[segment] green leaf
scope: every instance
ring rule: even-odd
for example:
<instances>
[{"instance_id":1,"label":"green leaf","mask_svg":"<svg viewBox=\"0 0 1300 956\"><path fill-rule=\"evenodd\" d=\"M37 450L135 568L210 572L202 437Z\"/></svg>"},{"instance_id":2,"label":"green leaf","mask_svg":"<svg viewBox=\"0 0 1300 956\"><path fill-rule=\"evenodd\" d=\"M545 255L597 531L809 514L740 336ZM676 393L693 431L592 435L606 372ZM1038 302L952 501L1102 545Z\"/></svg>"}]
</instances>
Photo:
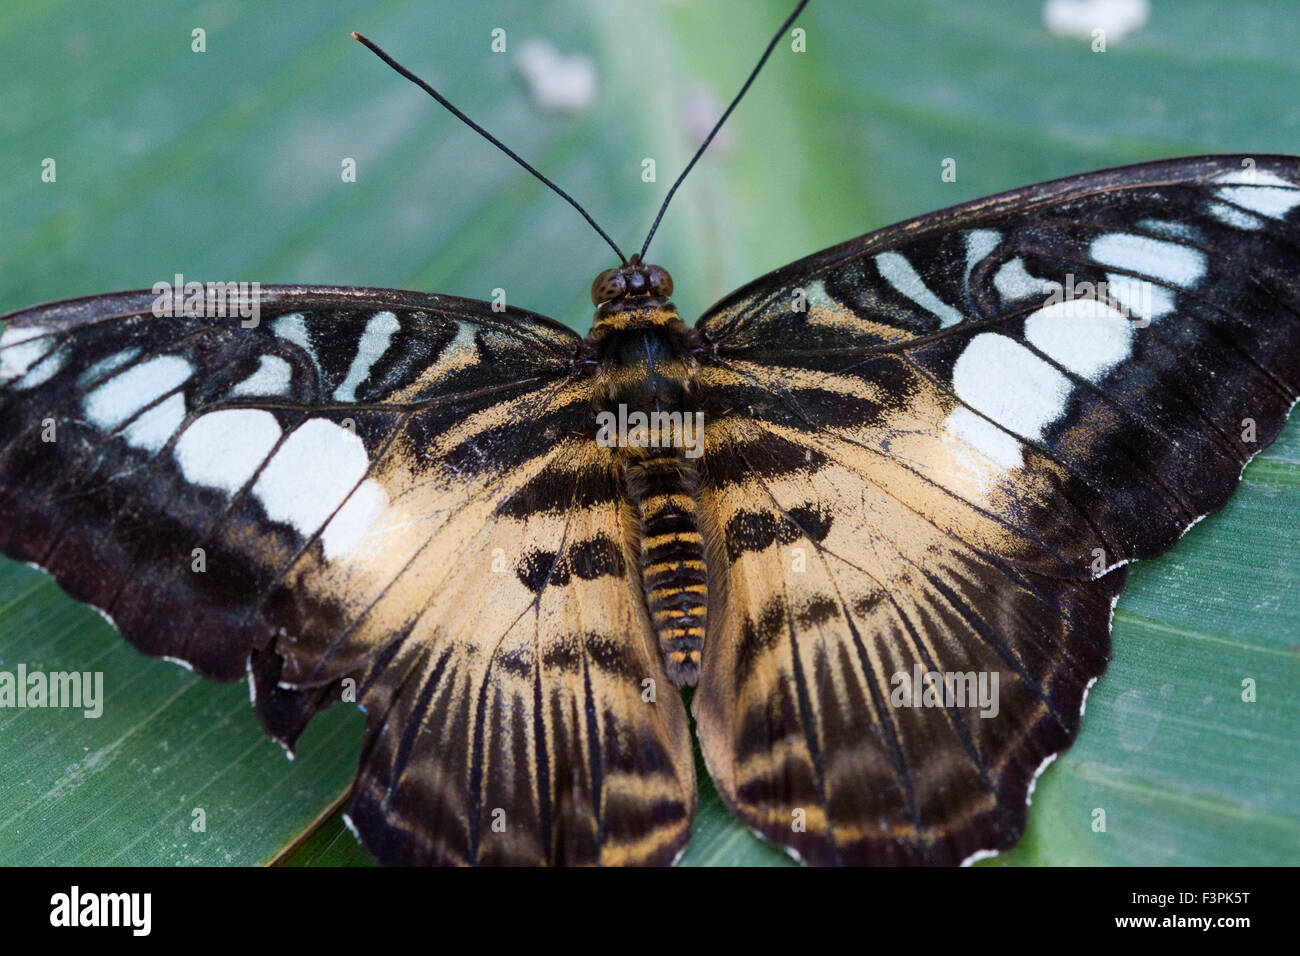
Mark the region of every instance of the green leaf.
<instances>
[{"instance_id":1,"label":"green leaf","mask_svg":"<svg viewBox=\"0 0 1300 956\"><path fill-rule=\"evenodd\" d=\"M180 271L191 278L391 286L486 298L499 286L510 301L586 330L589 282L612 256L575 213L352 42L354 28L378 41L578 198L628 251L638 246L665 191L692 150L685 123L705 89L720 107L732 94L790 4L784 1L671 4L658 0L527 3L316 2L196 4L141 0L130 5L10 4L0 11L0 210L0 312L78 295L149 286ZM781 46L726 130L732 144L705 157L664 221L650 257L671 269L684 316L770 268L899 219L1030 182L1120 163L1210 151L1300 152L1298 26L1274 4L1212 2L1155 3L1147 26L1093 54L1087 41L1047 34L1038 2L993 3L815 0L804 19L808 53ZM1113 665L1091 693L1081 739L1040 778L1024 842L995 863L1287 863L1300 857L1300 546L1300 424L1251 465L1228 508L1198 525L1165 557L1137 566L1115 616ZM0 667L103 672L104 715L94 720L66 710L0 710L0 863L264 862L282 856L303 865L366 861L332 811L357 761L362 716L337 706L309 729L293 764L258 730L241 687L208 685L168 663L145 659L36 570L0 562ZM514 69L516 51L531 37L595 59L600 80L594 108L573 117L540 111ZM701 764L701 809L684 864L765 865L788 861L736 824L714 794ZM492 28L507 29L508 53L489 52ZM206 29L207 53L190 52L193 28ZM941 161L957 160L957 182L940 181ZM343 158L357 160L357 183L342 182ZM41 182L43 158L56 159L57 182ZM658 182L641 182L644 158L656 159ZM1256 684L1256 702L1242 701L1247 678Z\"/></svg>"}]
</instances>

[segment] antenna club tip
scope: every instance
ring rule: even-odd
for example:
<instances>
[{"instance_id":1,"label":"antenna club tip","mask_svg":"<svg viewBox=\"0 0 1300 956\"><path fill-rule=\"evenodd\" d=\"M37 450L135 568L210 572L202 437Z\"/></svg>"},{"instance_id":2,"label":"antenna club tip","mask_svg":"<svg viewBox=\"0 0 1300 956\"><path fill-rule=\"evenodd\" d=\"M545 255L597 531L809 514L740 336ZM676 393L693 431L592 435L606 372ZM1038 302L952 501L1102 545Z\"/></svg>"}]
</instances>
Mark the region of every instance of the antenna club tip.
<instances>
[{"instance_id":1,"label":"antenna club tip","mask_svg":"<svg viewBox=\"0 0 1300 956\"><path fill-rule=\"evenodd\" d=\"M352 38L359 41L363 38L361 36L357 31L352 31L351 34Z\"/></svg>"}]
</instances>

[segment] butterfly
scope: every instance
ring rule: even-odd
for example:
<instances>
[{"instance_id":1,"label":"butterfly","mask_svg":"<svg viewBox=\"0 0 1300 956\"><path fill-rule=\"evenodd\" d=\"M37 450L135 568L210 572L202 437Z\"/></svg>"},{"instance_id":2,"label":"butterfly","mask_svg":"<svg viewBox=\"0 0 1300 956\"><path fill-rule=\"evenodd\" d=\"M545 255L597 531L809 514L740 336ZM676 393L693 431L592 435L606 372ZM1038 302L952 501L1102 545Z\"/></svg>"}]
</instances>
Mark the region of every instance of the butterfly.
<instances>
[{"instance_id":1,"label":"butterfly","mask_svg":"<svg viewBox=\"0 0 1300 956\"><path fill-rule=\"evenodd\" d=\"M448 296L380 289L264 286L254 295L202 292L196 315L151 291L98 296L23 310L0 319L0 552L45 567L72 596L101 608L134 646L222 681L248 677L261 724L289 748L319 711L344 698L365 708L365 741L347 816L365 847L383 863L670 863L684 848L697 798L685 686L706 766L724 801L748 827L809 863L957 863L1016 844L1036 773L1077 736L1084 696L1109 659L1110 618L1130 561L1159 554L1230 495L1246 462L1276 437L1300 391L1300 158L1209 156L1124 167L1028 187L907 221L811 256L746 285L687 326L672 304L669 271L633 256L595 278L592 332L583 337L533 312Z\"/></svg>"}]
</instances>

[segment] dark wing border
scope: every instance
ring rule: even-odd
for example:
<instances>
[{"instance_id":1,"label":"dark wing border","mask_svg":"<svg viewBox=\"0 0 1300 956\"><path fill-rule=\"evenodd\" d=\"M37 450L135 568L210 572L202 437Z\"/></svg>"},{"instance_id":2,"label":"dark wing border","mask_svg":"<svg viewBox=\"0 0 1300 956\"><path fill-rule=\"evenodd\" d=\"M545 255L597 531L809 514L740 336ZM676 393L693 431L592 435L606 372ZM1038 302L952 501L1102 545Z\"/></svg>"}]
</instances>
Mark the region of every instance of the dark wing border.
<instances>
[{"instance_id":1,"label":"dark wing border","mask_svg":"<svg viewBox=\"0 0 1300 956\"><path fill-rule=\"evenodd\" d=\"M574 330L547 316L509 305L499 311L486 301L439 294L371 287L259 284L259 305L280 307L301 302L304 309L339 307L421 310L472 318L493 329L553 350L551 343L525 334L528 323L535 323L571 341L576 350L583 340ZM19 326L43 325L55 330L66 331L149 311L158 294L151 290L139 289L42 303L0 316L0 322L7 324L20 316L23 320Z\"/></svg>"},{"instance_id":2,"label":"dark wing border","mask_svg":"<svg viewBox=\"0 0 1300 956\"><path fill-rule=\"evenodd\" d=\"M708 340L705 327L712 318L743 299L757 295L763 288L830 266L850 257L870 255L874 251L956 227L964 222L1015 207L1022 212L1038 205L1113 191L1204 182L1225 170L1225 162L1239 164L1247 158L1262 166L1270 162L1294 164L1298 157L1275 153L1243 154L1206 154L1130 164L1053 179L942 208L844 241L764 274L728 294L703 311L694 328Z\"/></svg>"}]
</instances>

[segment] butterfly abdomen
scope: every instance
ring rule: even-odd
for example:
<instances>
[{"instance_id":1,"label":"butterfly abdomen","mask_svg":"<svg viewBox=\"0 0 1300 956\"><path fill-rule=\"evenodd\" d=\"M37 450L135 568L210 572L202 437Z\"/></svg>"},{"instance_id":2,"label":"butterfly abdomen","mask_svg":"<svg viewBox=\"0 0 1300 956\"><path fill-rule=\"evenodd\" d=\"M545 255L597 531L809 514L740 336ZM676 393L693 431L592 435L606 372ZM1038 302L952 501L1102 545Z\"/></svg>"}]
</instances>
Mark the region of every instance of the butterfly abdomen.
<instances>
[{"instance_id":1,"label":"butterfly abdomen","mask_svg":"<svg viewBox=\"0 0 1300 956\"><path fill-rule=\"evenodd\" d=\"M591 338L602 354L603 395L598 442L618 445L628 497L639 517L641 572L647 609L659 641L669 679L677 686L694 686L698 681L706 621L707 581L704 544L697 520L695 493L699 484L696 461L702 453L703 427L691 386L693 364L689 357L688 333L674 306L663 298L644 304L619 300L600 307Z\"/></svg>"},{"instance_id":2,"label":"butterfly abdomen","mask_svg":"<svg viewBox=\"0 0 1300 956\"><path fill-rule=\"evenodd\" d=\"M676 686L693 686L697 683L706 622L707 586L704 545L697 521L694 495L698 482L694 463L670 450L628 462L626 469L628 491L638 506L642 529L641 550L642 580L648 608L663 653L668 676Z\"/></svg>"}]
</instances>

